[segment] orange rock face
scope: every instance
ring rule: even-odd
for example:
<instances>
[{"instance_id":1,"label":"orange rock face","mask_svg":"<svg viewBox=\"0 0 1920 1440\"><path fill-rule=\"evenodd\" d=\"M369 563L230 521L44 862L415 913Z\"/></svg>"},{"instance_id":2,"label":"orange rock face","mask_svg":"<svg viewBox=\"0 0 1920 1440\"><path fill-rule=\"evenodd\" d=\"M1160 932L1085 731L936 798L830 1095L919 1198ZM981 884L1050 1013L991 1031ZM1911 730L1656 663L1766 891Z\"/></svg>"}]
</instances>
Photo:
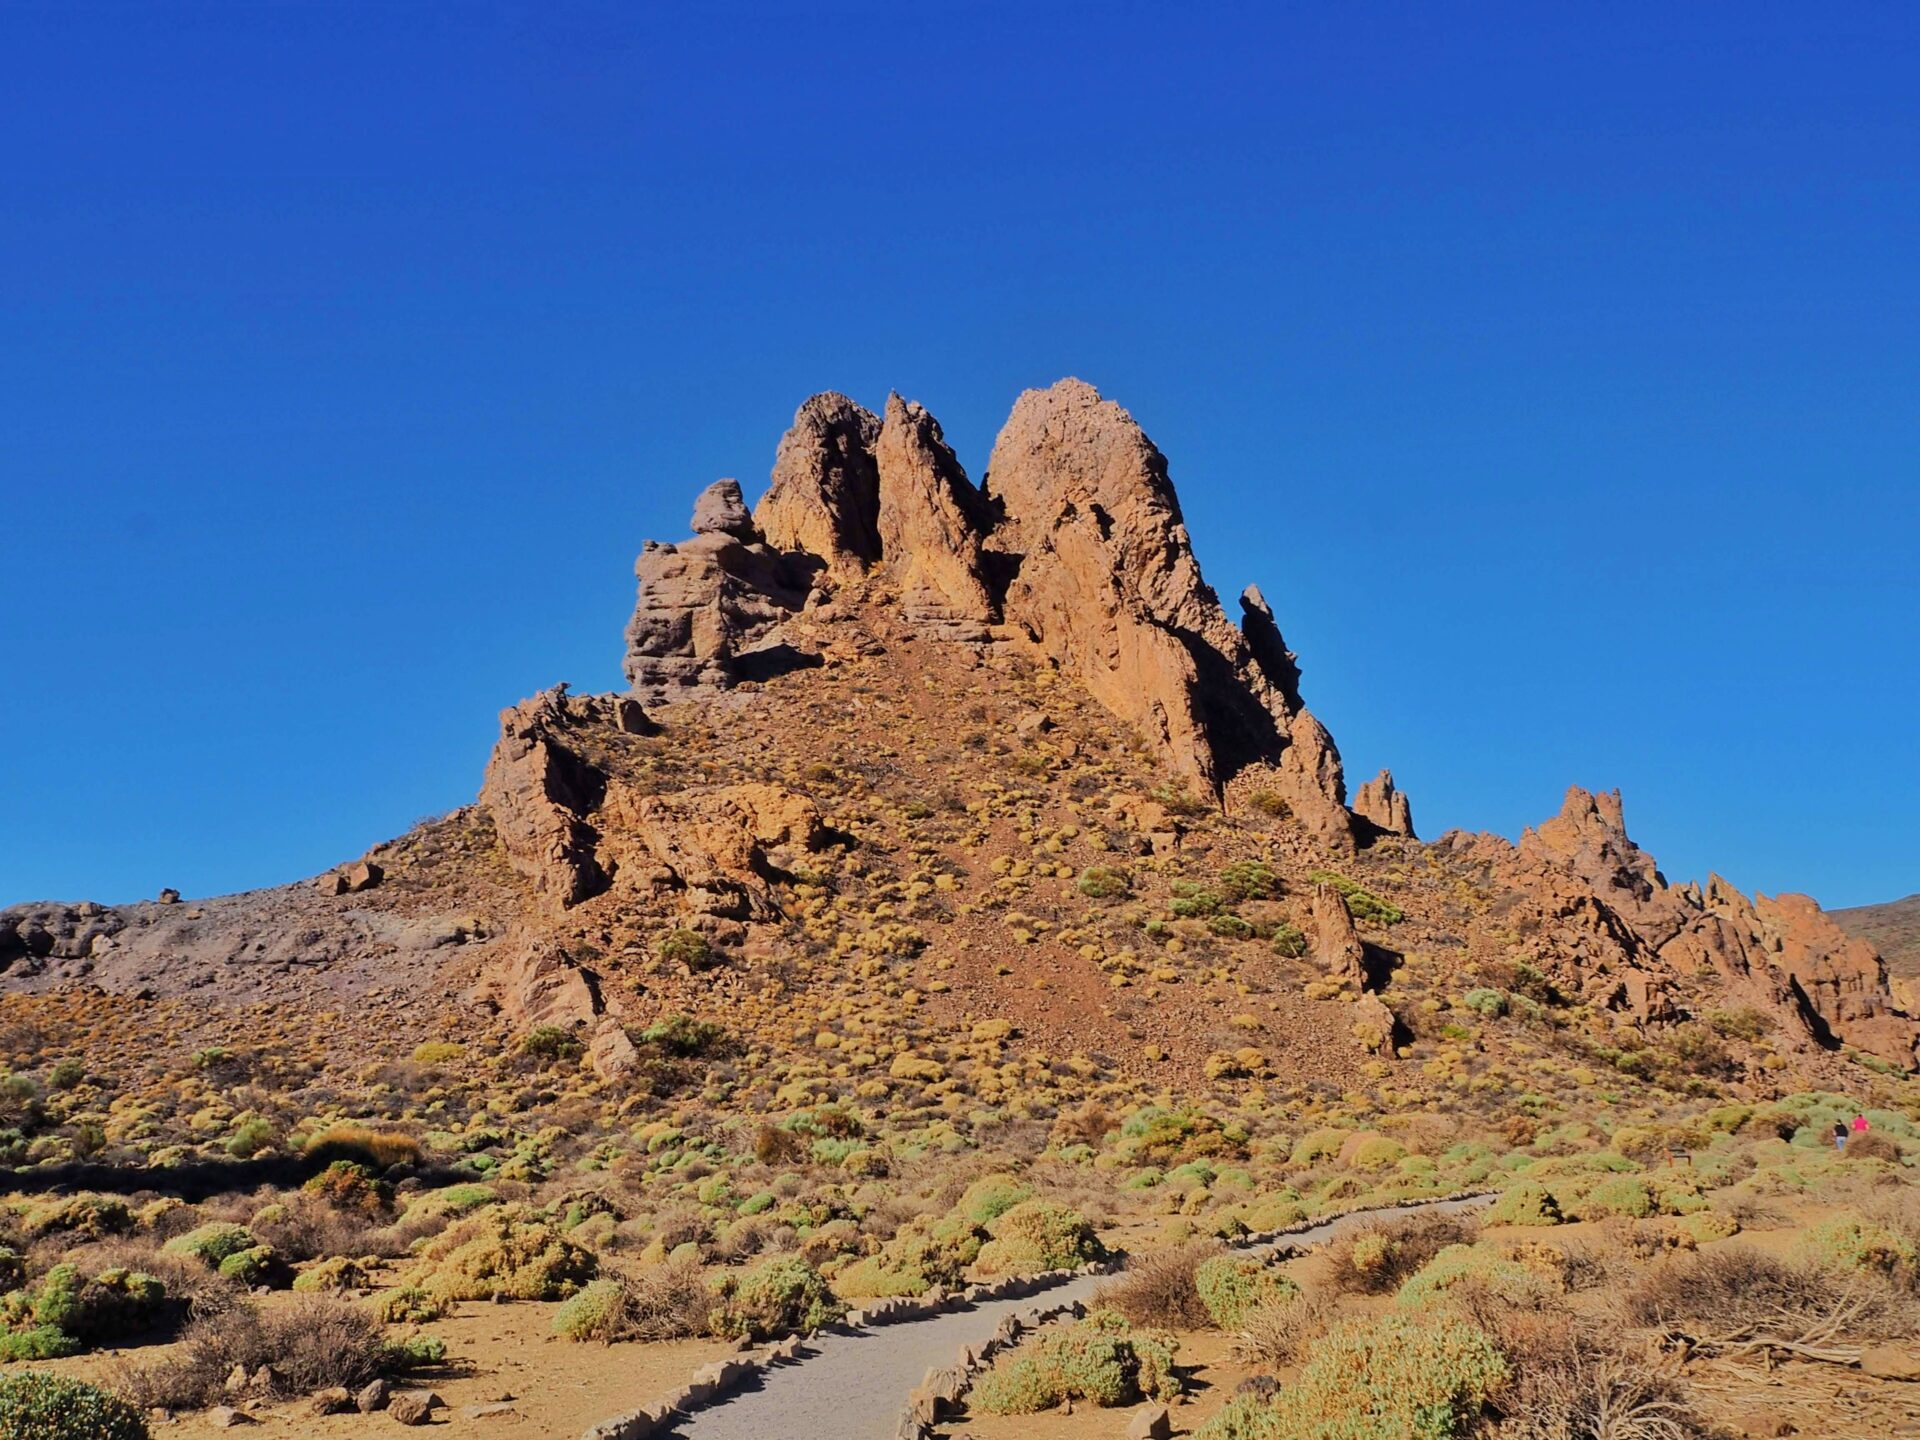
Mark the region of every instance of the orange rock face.
<instances>
[{"instance_id":1,"label":"orange rock face","mask_svg":"<svg viewBox=\"0 0 1920 1440\"><path fill-rule=\"evenodd\" d=\"M1573 786L1558 815L1525 833L1517 847L1491 836L1443 836L1444 851L1484 866L1491 885L1504 892L1505 922L1529 936L1542 966L1586 998L1623 1011L1641 1023L1660 1024L1689 1017L1685 992L1703 976L1714 976L1725 998L1768 1015L1788 1042L1827 1048L1851 1046L1903 1067L1913 1064L1920 1027L1895 1006L1880 959L1868 943L1851 939L1807 896L1746 897L1716 876L1702 889L1668 884L1653 860L1627 836L1619 793L1594 794Z\"/></svg>"}]
</instances>

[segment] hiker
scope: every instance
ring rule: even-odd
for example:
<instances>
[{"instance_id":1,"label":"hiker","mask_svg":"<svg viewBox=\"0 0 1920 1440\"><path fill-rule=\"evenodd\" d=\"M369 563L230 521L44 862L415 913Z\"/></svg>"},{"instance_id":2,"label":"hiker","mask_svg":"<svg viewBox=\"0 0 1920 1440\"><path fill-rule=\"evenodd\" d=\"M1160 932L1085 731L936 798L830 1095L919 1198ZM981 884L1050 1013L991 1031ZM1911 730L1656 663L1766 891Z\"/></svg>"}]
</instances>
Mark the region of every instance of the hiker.
<instances>
[{"instance_id":1,"label":"hiker","mask_svg":"<svg viewBox=\"0 0 1920 1440\"><path fill-rule=\"evenodd\" d=\"M1836 1120L1833 1127L1833 1133L1834 1143L1838 1151L1844 1152L1848 1136L1848 1129L1845 1122Z\"/></svg>"},{"instance_id":2,"label":"hiker","mask_svg":"<svg viewBox=\"0 0 1920 1440\"><path fill-rule=\"evenodd\" d=\"M1865 1134L1870 1128L1867 1118L1862 1114L1856 1114L1851 1124L1851 1129L1856 1137Z\"/></svg>"}]
</instances>

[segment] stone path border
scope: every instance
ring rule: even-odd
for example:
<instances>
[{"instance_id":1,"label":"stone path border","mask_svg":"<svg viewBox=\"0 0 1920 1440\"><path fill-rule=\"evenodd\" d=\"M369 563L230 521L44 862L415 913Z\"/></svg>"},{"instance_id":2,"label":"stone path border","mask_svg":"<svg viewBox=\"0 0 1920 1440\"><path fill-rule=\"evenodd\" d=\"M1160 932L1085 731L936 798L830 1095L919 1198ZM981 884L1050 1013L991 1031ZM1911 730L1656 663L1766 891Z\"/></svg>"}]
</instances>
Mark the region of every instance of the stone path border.
<instances>
[{"instance_id":1,"label":"stone path border","mask_svg":"<svg viewBox=\"0 0 1920 1440\"><path fill-rule=\"evenodd\" d=\"M682 1387L641 1408L588 1427L580 1440L649 1440L725 1399L747 1381L774 1366L802 1362L807 1337L795 1336L704 1365ZM978 1371L1030 1329L1066 1314L1083 1312L1085 1302L1075 1301L1054 1305L1038 1305L1004 1318L992 1338L962 1347L952 1366L932 1368L911 1395L896 1432L900 1440L928 1440L932 1423L958 1403ZM1078 1267L1010 1277L949 1292L938 1288L924 1296L883 1299L850 1313L831 1333L850 1336L875 1327L914 1322L988 1301L1026 1298L1086 1277L1117 1273L1124 1261L1113 1259ZM1493 1196L1497 1191L1464 1191L1413 1202L1390 1202L1322 1216L1288 1227L1241 1236L1230 1248L1256 1251L1354 1216L1391 1211L1410 1214L1443 1205L1453 1206Z\"/></svg>"}]
</instances>

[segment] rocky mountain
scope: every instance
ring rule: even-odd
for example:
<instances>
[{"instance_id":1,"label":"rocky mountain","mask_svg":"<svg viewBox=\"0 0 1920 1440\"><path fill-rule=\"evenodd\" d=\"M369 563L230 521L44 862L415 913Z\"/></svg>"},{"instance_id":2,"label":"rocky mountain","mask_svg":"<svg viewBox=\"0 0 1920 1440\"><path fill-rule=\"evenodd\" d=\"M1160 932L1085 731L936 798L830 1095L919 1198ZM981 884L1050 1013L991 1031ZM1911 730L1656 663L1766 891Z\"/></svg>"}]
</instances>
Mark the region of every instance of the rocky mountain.
<instances>
[{"instance_id":1,"label":"rocky mountain","mask_svg":"<svg viewBox=\"0 0 1920 1440\"><path fill-rule=\"evenodd\" d=\"M1873 945L1884 958L1891 975L1908 982L1920 981L1920 893L1881 904L1841 909L1832 912L1833 919L1848 933Z\"/></svg>"},{"instance_id":2,"label":"rocky mountain","mask_svg":"<svg viewBox=\"0 0 1920 1440\"><path fill-rule=\"evenodd\" d=\"M310 884L190 903L19 905L0 913L0 982L19 994L85 990L149 1008L184 1045L238 1030L240 1013L313 1014L378 1005L386 1022L338 1040L370 1055L441 1033L498 1040L540 1025L577 1032L601 1075L616 1080L637 1063L633 1036L662 1015L721 1013L795 1094L890 1083L884 1046L814 1043L816 1017L886 1007L917 1054L1006 1026L1103 1075L1152 1074L1189 1088L1343 1075L1361 1054L1410 1060L1440 1041L1430 1016L1478 984L1538 1007L1554 1043L1636 1053L1696 1037L1727 1077L1760 1091L1820 1077L1855 1053L1907 1069L1920 1033L1858 916L1842 925L1805 896L1745 897L1724 882L1672 886L1628 835L1619 794L1570 789L1561 810L1517 840L1453 832L1419 842L1408 798L1384 770L1349 800L1337 745L1303 701L1301 667L1257 589L1230 615L1200 574L1165 459L1126 410L1075 379L1019 397L976 486L923 406L892 395L879 415L836 393L808 399L778 447L767 492L751 510L737 481L718 480L695 499L688 539L643 546L620 695L579 696L563 685L507 709L476 802Z\"/></svg>"}]
</instances>

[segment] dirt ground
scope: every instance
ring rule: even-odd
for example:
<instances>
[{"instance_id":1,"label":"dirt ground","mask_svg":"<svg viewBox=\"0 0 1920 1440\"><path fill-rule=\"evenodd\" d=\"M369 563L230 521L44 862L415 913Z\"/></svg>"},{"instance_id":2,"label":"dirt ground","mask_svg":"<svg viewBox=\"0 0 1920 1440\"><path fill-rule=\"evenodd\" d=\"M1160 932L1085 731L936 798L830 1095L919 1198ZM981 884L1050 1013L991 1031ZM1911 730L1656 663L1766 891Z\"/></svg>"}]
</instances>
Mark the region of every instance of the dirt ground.
<instances>
[{"instance_id":1,"label":"dirt ground","mask_svg":"<svg viewBox=\"0 0 1920 1440\"><path fill-rule=\"evenodd\" d=\"M608 1346L567 1342L549 1336L556 1304L522 1302L505 1305L470 1303L422 1330L447 1341L447 1367L398 1388L431 1388L449 1407L435 1414L435 1427L507 1440L575 1440L588 1426L640 1406L685 1382L698 1367L734 1351L730 1342L702 1340ZM337 1440L395 1429L385 1418L354 1413L323 1417L310 1415L305 1399L249 1410L257 1425L242 1427L242 1433ZM32 1367L98 1379L111 1366L112 1354L102 1352ZM156 1434L188 1440L234 1433L218 1429L201 1413L155 1427ZM462 1415L463 1408L509 1402L512 1411L474 1418ZM148 1347L138 1353L143 1361L164 1353L164 1348Z\"/></svg>"}]
</instances>

